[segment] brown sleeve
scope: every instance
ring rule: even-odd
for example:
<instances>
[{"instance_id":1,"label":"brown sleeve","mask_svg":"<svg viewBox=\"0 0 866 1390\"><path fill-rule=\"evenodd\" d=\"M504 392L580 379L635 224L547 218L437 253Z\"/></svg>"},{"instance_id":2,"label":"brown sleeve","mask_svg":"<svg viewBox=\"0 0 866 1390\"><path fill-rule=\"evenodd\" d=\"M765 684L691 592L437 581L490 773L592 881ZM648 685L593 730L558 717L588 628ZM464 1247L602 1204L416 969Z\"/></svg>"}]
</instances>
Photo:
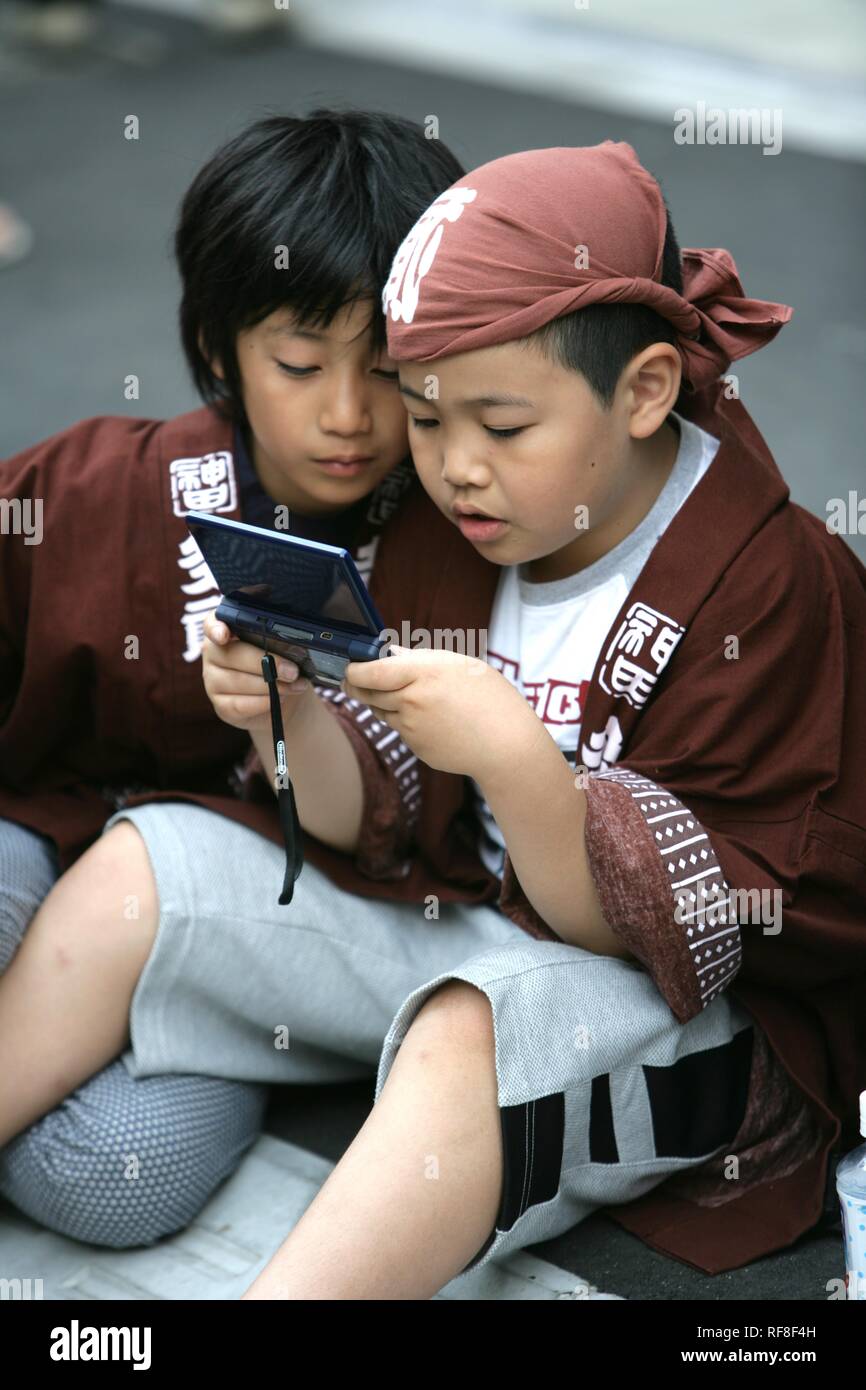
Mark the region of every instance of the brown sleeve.
<instances>
[{"instance_id":1,"label":"brown sleeve","mask_svg":"<svg viewBox=\"0 0 866 1390\"><path fill-rule=\"evenodd\" d=\"M358 871L373 879L397 879L408 874L415 829L420 811L421 791L416 757L393 729L373 715L369 707L333 688L315 685L316 693L340 721L351 743L360 768L363 790L363 806L360 839L353 859ZM243 768L242 783L244 799L257 800L274 795L254 747L252 747Z\"/></svg>"},{"instance_id":2,"label":"brown sleeve","mask_svg":"<svg viewBox=\"0 0 866 1390\"><path fill-rule=\"evenodd\" d=\"M13 525L8 536L4 533L0 549L0 724L6 723L21 693L33 572L39 557L45 551L22 529L28 522L31 528L43 502L33 499L33 493L44 497L41 468L47 451L41 446L35 446L10 459L0 461L0 491L14 518L14 509L20 508L22 530ZM26 521L28 506L30 513Z\"/></svg>"},{"instance_id":3,"label":"brown sleeve","mask_svg":"<svg viewBox=\"0 0 866 1390\"><path fill-rule=\"evenodd\" d=\"M604 918L646 969L677 1019L683 1023L695 1016L733 981L742 963L741 936L729 890L710 835L694 814L671 792L626 767L588 777L585 837L590 866Z\"/></svg>"},{"instance_id":4,"label":"brown sleeve","mask_svg":"<svg viewBox=\"0 0 866 1390\"><path fill-rule=\"evenodd\" d=\"M731 982L741 965L741 940L721 868L707 830L674 795L626 768L589 777L584 842L604 919L648 972L679 1022L687 1022ZM499 908L537 939L562 940L536 912L521 886L506 851Z\"/></svg>"},{"instance_id":5,"label":"brown sleeve","mask_svg":"<svg viewBox=\"0 0 866 1390\"><path fill-rule=\"evenodd\" d=\"M355 856L356 867L367 876L376 879L403 878L409 871L410 856L421 806L421 790L417 759L395 730L375 716L369 707L334 688L317 686L316 691L340 721L353 746L362 776L363 806L360 837Z\"/></svg>"}]
</instances>

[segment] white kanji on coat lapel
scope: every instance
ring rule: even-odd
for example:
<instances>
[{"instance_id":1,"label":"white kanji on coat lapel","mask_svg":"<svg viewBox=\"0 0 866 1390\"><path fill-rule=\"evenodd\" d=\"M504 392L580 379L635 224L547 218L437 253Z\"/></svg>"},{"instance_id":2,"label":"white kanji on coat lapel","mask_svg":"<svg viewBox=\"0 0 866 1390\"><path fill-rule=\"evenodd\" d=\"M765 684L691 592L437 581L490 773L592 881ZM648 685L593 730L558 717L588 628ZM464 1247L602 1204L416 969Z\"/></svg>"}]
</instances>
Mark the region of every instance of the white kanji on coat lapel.
<instances>
[{"instance_id":1,"label":"white kanji on coat lapel","mask_svg":"<svg viewBox=\"0 0 866 1390\"><path fill-rule=\"evenodd\" d=\"M180 558L176 561L187 577L187 582L180 585L185 601L180 621L184 631L185 645L182 655L185 662L193 662L200 657L205 638L204 623L206 615L216 609L222 597L215 579L207 564L195 539L190 535L179 543Z\"/></svg>"},{"instance_id":2,"label":"white kanji on coat lapel","mask_svg":"<svg viewBox=\"0 0 866 1390\"><path fill-rule=\"evenodd\" d=\"M620 627L608 646L599 674L599 686L607 694L623 698L635 708L641 708L647 701L661 672L665 667L685 631L681 624L643 602L637 601L630 606Z\"/></svg>"},{"instance_id":3,"label":"white kanji on coat lapel","mask_svg":"<svg viewBox=\"0 0 866 1390\"><path fill-rule=\"evenodd\" d=\"M604 729L587 735L582 742L580 757L583 766L592 772L605 772L616 764L620 757L623 745L623 732L618 718L612 714L608 719Z\"/></svg>"},{"instance_id":4,"label":"white kanji on coat lapel","mask_svg":"<svg viewBox=\"0 0 866 1390\"><path fill-rule=\"evenodd\" d=\"M226 450L209 453L199 457L180 458L172 461L169 466L173 512L179 517L198 512L222 513L235 510L237 503L237 493L232 454Z\"/></svg>"},{"instance_id":5,"label":"white kanji on coat lapel","mask_svg":"<svg viewBox=\"0 0 866 1390\"><path fill-rule=\"evenodd\" d=\"M367 544L358 547L353 555L353 559L357 570L364 583L369 586L374 560L380 537L375 535Z\"/></svg>"}]
</instances>

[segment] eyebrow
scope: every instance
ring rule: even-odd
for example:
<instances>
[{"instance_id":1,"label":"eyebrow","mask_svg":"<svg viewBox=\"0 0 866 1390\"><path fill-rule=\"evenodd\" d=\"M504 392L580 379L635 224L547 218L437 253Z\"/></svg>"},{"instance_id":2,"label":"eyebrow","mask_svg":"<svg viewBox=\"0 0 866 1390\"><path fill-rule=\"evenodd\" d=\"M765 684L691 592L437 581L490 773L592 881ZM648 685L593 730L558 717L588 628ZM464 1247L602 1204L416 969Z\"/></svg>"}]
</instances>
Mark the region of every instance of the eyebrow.
<instances>
[{"instance_id":1,"label":"eyebrow","mask_svg":"<svg viewBox=\"0 0 866 1390\"><path fill-rule=\"evenodd\" d=\"M322 341L326 336L324 333L299 327L293 327L281 325L271 325L267 330L268 336L278 336L297 337L311 339L317 341Z\"/></svg>"},{"instance_id":2,"label":"eyebrow","mask_svg":"<svg viewBox=\"0 0 866 1390\"><path fill-rule=\"evenodd\" d=\"M466 406L519 406L535 408L536 403L530 399L510 393L501 393L473 398L465 398L455 404ZM404 384L400 383L399 388L402 393L420 401L431 403L425 395Z\"/></svg>"}]
</instances>

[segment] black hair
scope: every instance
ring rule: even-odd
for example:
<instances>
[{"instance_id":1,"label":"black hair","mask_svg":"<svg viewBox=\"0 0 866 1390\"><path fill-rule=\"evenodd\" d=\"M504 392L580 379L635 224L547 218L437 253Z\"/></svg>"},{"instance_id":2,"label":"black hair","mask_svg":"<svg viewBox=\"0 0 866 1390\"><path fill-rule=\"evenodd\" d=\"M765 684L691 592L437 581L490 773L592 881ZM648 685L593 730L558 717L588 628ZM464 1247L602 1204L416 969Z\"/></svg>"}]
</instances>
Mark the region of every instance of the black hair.
<instances>
[{"instance_id":1,"label":"black hair","mask_svg":"<svg viewBox=\"0 0 866 1390\"><path fill-rule=\"evenodd\" d=\"M554 319L519 342L537 347L547 358L582 375L605 409L610 409L621 373L632 357L654 342L676 343L676 332L671 322L647 306L640 304L594 304ZM682 294L683 286L680 249L666 203L667 220L661 270L661 283Z\"/></svg>"},{"instance_id":2,"label":"black hair","mask_svg":"<svg viewBox=\"0 0 866 1390\"><path fill-rule=\"evenodd\" d=\"M203 399L239 424L246 420L235 348L237 335L281 307L289 307L307 326L327 326L341 308L369 295L373 300L371 326L375 350L386 346L386 322L380 297L398 246L431 202L466 172L444 143L426 137L423 125L379 112L317 108L306 117L272 116L253 123L219 149L197 175L183 199L175 235L175 251L182 282L180 329L183 348L196 388ZM278 248L288 248L288 268L278 268ZM208 359L216 359L223 368L224 381L215 375Z\"/></svg>"}]
</instances>

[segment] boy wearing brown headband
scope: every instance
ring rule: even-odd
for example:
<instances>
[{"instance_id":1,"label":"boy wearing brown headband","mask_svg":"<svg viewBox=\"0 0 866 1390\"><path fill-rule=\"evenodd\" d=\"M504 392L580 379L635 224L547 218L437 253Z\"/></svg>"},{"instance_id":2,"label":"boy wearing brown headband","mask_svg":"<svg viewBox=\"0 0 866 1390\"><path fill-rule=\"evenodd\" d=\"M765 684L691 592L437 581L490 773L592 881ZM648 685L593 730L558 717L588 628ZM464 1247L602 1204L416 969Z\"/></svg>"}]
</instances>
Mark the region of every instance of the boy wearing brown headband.
<instances>
[{"instance_id":1,"label":"boy wearing brown headband","mask_svg":"<svg viewBox=\"0 0 866 1390\"><path fill-rule=\"evenodd\" d=\"M495 1082L500 1134L491 1133L481 1064L474 1170L492 1180L494 1219L469 1268L564 1229L598 1205L657 1248L711 1273L736 1267L789 1243L821 1218L830 1149L851 1146L866 1045L864 730L853 714L863 703L866 572L842 541L796 504L738 395L730 363L764 345L792 315L789 307L746 298L726 250L678 250L660 190L628 145L607 142L594 148L537 150L501 158L466 176L434 201L399 250L382 301L410 420L412 453L422 486L383 554L374 597L405 643L388 660L349 667L346 702L389 726L420 760L410 796L383 740L378 777L365 776L365 814L345 838L377 865L380 882L368 884L338 856L318 859L342 888L406 900L493 903L525 936L458 965L408 996L386 1038L377 1081L380 1138L410 1082L423 1089L425 1049L447 1076L448 1032L471 1060L479 1049ZM256 1297L295 1296L304 1244L329 1229L321 1198L255 1288ZM453 1198L453 1250L479 1231ZM332 1179L331 1203L349 1192L347 1159ZM416 1136L425 1153L439 1151L432 1118ZM486 662L453 651L455 634L475 653L484 639ZM491 1212L482 1176L477 1220ZM479 1015L490 1018L489 1052L484 1053Z\"/></svg>"},{"instance_id":2,"label":"boy wearing brown headband","mask_svg":"<svg viewBox=\"0 0 866 1390\"><path fill-rule=\"evenodd\" d=\"M485 630L488 665L445 651L401 651L395 660L349 668L347 691L389 723L422 760L406 895L447 876L450 889L485 895L459 832L468 777L478 845L502 911L533 937L516 968L491 953L451 974L485 993L492 1007L504 1182L488 1254L504 1251L522 1224L525 1242L555 1229L550 1212L566 1200L576 1221L602 1189L615 1202L617 1163L698 1152L737 1094L736 1046L753 1035L745 1107L717 1156L610 1214L658 1247L711 1272L734 1267L788 1243L820 1219L830 1147L851 1145L864 1048L864 731L852 718L865 683L852 632L866 626L865 570L840 540L796 505L726 372L732 361L762 346L792 315L788 307L744 298L732 258L722 250L685 250L680 260L659 188L626 144L530 152L492 162L440 195L399 250L384 297L392 356L400 362L415 466L437 514L422 499L393 542L393 572L381 571L377 600L422 631ZM677 1060L660 1066L655 1037L634 1040L637 979L605 996L596 1033L586 1026L604 958L638 959L670 1011ZM688 1029L726 1004L753 1023L711 1054L689 1044ZM407 1000L386 1040L377 1093L429 988ZM534 1126L562 1098L566 1133ZM533 1195L533 1159L556 1170L550 1188ZM566 1020L586 1042L563 1066ZM278 1263L261 1289L280 1288ZM389 841L377 837L384 872Z\"/></svg>"}]
</instances>

